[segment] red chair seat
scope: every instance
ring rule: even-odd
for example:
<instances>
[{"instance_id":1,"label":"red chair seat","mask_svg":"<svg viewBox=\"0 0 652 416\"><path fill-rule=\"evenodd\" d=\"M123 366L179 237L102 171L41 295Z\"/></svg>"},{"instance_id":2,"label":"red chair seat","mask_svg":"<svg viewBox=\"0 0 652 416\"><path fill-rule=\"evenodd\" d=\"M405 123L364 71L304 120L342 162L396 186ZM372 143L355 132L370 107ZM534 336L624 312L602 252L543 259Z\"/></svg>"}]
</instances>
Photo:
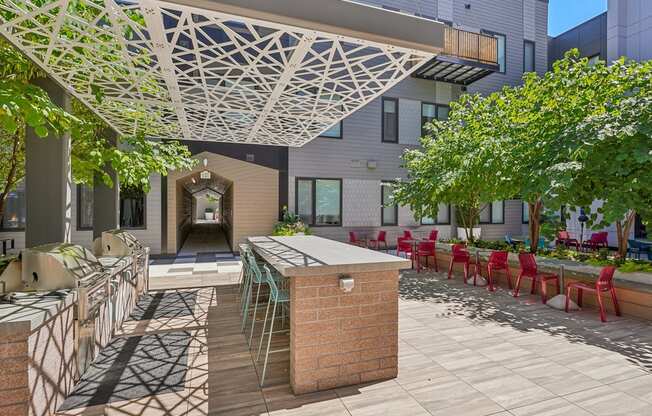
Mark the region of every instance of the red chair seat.
<instances>
[{"instance_id":1,"label":"red chair seat","mask_svg":"<svg viewBox=\"0 0 652 416\"><path fill-rule=\"evenodd\" d=\"M547 281L554 280L558 295L560 292L560 283L558 274L546 273L539 273L534 254L530 253L520 253L519 255L520 271L518 275L513 295L515 297L519 296L520 287L522 279L524 278L532 280L531 290L531 294L535 294L537 281L540 281L540 286L542 301L545 305L547 302Z\"/></svg>"}]
</instances>

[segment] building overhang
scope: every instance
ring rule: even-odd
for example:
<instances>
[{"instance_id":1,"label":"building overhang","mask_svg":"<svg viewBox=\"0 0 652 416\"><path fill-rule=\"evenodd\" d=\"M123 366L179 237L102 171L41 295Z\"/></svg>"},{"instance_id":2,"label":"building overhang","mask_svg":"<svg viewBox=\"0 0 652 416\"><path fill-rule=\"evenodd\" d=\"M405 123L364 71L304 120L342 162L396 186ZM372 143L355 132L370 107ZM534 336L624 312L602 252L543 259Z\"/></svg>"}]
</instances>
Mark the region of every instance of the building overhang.
<instances>
[{"instance_id":1,"label":"building overhang","mask_svg":"<svg viewBox=\"0 0 652 416\"><path fill-rule=\"evenodd\" d=\"M291 146L301 146L383 93L445 50L447 29L442 23L346 1L334 0L173 0L90 0L82 4L71 0L6 0L0 3L0 33L25 53L66 89L93 110L121 134L130 134L145 126L150 137Z\"/></svg>"}]
</instances>

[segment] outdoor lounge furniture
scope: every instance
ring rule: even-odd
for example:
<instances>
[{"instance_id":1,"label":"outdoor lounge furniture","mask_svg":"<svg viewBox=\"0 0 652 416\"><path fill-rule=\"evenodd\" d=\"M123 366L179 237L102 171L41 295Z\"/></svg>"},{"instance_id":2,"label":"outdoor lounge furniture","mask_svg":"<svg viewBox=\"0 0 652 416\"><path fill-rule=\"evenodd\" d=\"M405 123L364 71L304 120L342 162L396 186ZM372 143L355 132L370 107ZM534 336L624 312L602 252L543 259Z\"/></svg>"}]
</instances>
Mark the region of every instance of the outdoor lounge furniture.
<instances>
[{"instance_id":1,"label":"outdoor lounge furniture","mask_svg":"<svg viewBox=\"0 0 652 416\"><path fill-rule=\"evenodd\" d=\"M436 255L436 242L433 240L425 240L417 242L417 249L415 258L417 263L417 272L419 272L421 268L421 259L425 257L426 267L428 267L428 258L433 257L435 269L438 273L438 267Z\"/></svg>"},{"instance_id":2,"label":"outdoor lounge furniture","mask_svg":"<svg viewBox=\"0 0 652 416\"><path fill-rule=\"evenodd\" d=\"M632 258L636 258L638 260L642 259L641 255L646 254L648 260L652 260L652 251L650 245L640 241L629 239L628 242L627 256Z\"/></svg>"},{"instance_id":3,"label":"outdoor lounge furniture","mask_svg":"<svg viewBox=\"0 0 652 416\"><path fill-rule=\"evenodd\" d=\"M590 239L583 242L583 247L594 251L603 248L608 248L608 232L599 232L597 233L592 233Z\"/></svg>"},{"instance_id":4,"label":"outdoor lounge furniture","mask_svg":"<svg viewBox=\"0 0 652 416\"><path fill-rule=\"evenodd\" d=\"M470 258L470 254L466 248L466 246L462 244L455 244L452 246L451 257L448 272L448 279L452 278L453 267L455 263L462 263L464 268L464 283L467 284L468 274L469 276Z\"/></svg>"},{"instance_id":5,"label":"outdoor lounge furniture","mask_svg":"<svg viewBox=\"0 0 652 416\"><path fill-rule=\"evenodd\" d=\"M508 251L493 251L490 255L488 260L487 267L487 289L492 292L496 290L495 287L495 278L494 273L498 270L504 270L506 274L507 279L509 288L512 289L511 273L509 268L508 259ZM476 278L477 276L477 268L476 266ZM475 277L474 279L474 285L475 283Z\"/></svg>"},{"instance_id":6,"label":"outdoor lounge furniture","mask_svg":"<svg viewBox=\"0 0 652 416\"><path fill-rule=\"evenodd\" d=\"M515 288L513 292L513 297L518 297L521 283L523 278L532 280L531 293L535 295L537 283L540 282L542 303L547 304L547 282L552 280L556 283L557 294L560 294L560 282L558 274L548 273L540 273L536 262L535 255L531 253L519 253L520 270L516 282Z\"/></svg>"},{"instance_id":7,"label":"outdoor lounge furniture","mask_svg":"<svg viewBox=\"0 0 652 416\"><path fill-rule=\"evenodd\" d=\"M617 316L621 316L620 310L616 294L615 288L613 284L613 278L616 267L611 265L603 268L594 286L585 283L577 282L567 284L566 289L566 303L565 308L566 312L569 312L569 305L571 292L572 288L577 290L577 304L581 307L582 305L583 291L595 292L599 308L601 321L606 323L606 313L603 300L601 294L605 292L609 292L611 296L615 312Z\"/></svg>"},{"instance_id":8,"label":"outdoor lounge furniture","mask_svg":"<svg viewBox=\"0 0 652 416\"><path fill-rule=\"evenodd\" d=\"M504 237L505 242L514 248L517 247L518 243L515 241L514 240L511 235L507 234Z\"/></svg>"},{"instance_id":9,"label":"outdoor lounge furniture","mask_svg":"<svg viewBox=\"0 0 652 416\"><path fill-rule=\"evenodd\" d=\"M580 248L579 245L579 241L576 239L571 237L569 232L564 230L565 231L559 231L555 243L556 246L563 245L567 247L568 247L574 246L578 252Z\"/></svg>"},{"instance_id":10,"label":"outdoor lounge furniture","mask_svg":"<svg viewBox=\"0 0 652 416\"><path fill-rule=\"evenodd\" d=\"M362 240L358 238L355 232L351 231L349 233L349 243L358 246L362 247L366 247L367 245L366 240Z\"/></svg>"},{"instance_id":11,"label":"outdoor lounge furniture","mask_svg":"<svg viewBox=\"0 0 652 416\"><path fill-rule=\"evenodd\" d=\"M387 250L388 252L388 245L386 239L386 231L385 231L380 230L378 234L377 238L368 240L368 248L379 250L380 250L381 245L383 245L386 252Z\"/></svg>"}]
</instances>

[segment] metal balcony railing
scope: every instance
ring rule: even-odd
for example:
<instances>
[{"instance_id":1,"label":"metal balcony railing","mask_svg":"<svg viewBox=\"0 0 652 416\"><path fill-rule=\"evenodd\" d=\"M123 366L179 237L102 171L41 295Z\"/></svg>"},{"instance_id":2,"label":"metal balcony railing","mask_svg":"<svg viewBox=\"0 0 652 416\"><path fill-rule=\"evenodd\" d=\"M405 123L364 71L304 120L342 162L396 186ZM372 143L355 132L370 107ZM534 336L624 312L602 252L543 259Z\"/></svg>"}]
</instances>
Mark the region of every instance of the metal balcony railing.
<instances>
[{"instance_id":1,"label":"metal balcony railing","mask_svg":"<svg viewBox=\"0 0 652 416\"><path fill-rule=\"evenodd\" d=\"M497 39L493 36L461 30L446 26L444 33L444 50L442 54L483 63L497 65L498 63L498 50Z\"/></svg>"}]
</instances>

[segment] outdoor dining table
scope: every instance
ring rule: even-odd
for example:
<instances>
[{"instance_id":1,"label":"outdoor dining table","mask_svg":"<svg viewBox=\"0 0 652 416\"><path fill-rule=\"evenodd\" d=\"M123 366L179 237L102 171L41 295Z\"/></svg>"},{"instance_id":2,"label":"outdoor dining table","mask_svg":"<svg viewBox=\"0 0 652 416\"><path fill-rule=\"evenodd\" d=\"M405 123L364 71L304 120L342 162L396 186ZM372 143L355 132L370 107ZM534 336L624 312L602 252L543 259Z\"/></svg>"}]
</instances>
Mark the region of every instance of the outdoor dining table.
<instances>
[{"instance_id":1,"label":"outdoor dining table","mask_svg":"<svg viewBox=\"0 0 652 416\"><path fill-rule=\"evenodd\" d=\"M429 241L434 241L424 238L420 239L416 238L411 238L413 239L404 239L402 240L403 242L411 245L412 247L412 254L413 252L412 261L412 268L416 267L415 266L414 257L414 253L416 253L418 249L418 245L420 242ZM420 268L420 263L419 265L417 261L417 270L421 269Z\"/></svg>"},{"instance_id":2,"label":"outdoor dining table","mask_svg":"<svg viewBox=\"0 0 652 416\"><path fill-rule=\"evenodd\" d=\"M314 236L265 236L248 238L254 252L289 281L290 315L290 384L295 395L397 377L398 371L398 286L399 270L410 267L410 261L396 256Z\"/></svg>"}]
</instances>

